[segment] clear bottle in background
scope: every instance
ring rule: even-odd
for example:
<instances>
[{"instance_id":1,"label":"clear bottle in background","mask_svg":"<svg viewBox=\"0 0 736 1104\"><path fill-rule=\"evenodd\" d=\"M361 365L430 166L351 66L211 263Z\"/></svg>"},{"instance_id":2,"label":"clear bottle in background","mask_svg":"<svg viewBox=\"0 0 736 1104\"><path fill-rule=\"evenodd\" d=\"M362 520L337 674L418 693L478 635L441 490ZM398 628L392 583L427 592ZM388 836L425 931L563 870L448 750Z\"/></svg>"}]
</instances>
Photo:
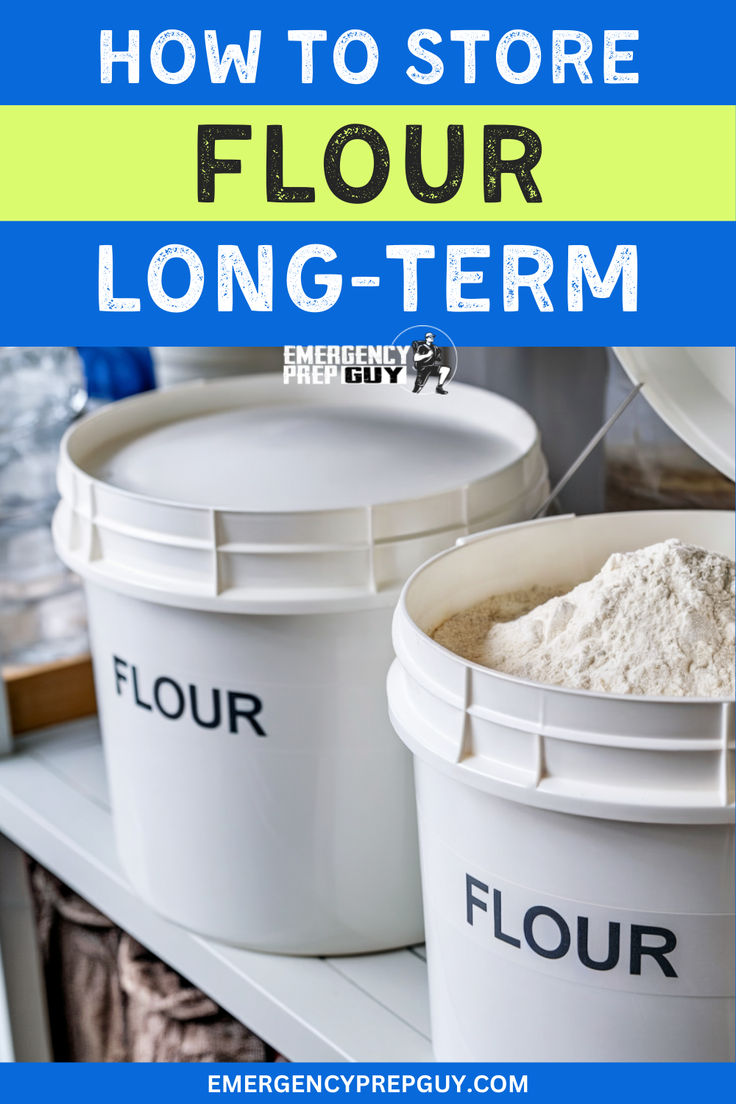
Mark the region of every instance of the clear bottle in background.
<instances>
[{"instance_id":1,"label":"clear bottle in background","mask_svg":"<svg viewBox=\"0 0 736 1104\"><path fill-rule=\"evenodd\" d=\"M75 576L64 567L54 553L50 529L52 515L58 497L55 479L59 442L67 427L84 408L87 396L82 362L75 349L58 347L0 347L0 662L5 665L45 662L87 650L86 618L81 588Z\"/></svg>"}]
</instances>

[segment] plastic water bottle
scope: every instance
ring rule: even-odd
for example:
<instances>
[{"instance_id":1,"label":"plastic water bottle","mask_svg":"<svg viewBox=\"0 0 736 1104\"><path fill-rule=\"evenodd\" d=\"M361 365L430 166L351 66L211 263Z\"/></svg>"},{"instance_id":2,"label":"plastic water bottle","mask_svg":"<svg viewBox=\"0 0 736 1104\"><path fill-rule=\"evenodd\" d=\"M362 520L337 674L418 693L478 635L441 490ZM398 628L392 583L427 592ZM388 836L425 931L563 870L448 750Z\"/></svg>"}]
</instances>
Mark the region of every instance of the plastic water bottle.
<instances>
[{"instance_id":1,"label":"plastic water bottle","mask_svg":"<svg viewBox=\"0 0 736 1104\"><path fill-rule=\"evenodd\" d=\"M4 664L40 663L87 650L86 621L81 590L76 579L56 557L51 540L50 521L57 498L55 472L60 439L70 422L83 410L87 398L82 362L72 348L0 348L0 661Z\"/></svg>"}]
</instances>

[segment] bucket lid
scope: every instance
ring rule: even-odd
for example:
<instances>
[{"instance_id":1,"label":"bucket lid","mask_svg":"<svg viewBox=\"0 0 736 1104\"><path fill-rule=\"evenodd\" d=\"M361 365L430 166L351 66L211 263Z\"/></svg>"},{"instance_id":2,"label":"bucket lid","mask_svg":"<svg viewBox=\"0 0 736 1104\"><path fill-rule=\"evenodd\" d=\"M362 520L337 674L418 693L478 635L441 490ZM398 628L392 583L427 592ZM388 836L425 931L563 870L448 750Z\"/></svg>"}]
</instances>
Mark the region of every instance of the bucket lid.
<instances>
[{"instance_id":1,"label":"bucket lid","mask_svg":"<svg viewBox=\"0 0 736 1104\"><path fill-rule=\"evenodd\" d=\"M54 527L59 555L84 576L164 602L208 608L235 609L305 599L320 603L390 594L424 557L478 528L531 515L547 482L536 424L520 407L494 394L455 383L446 397L417 396L400 387L341 385L285 387L282 378L271 374L188 384L165 391L148 393L103 409L74 426L63 441L59 470L60 505Z\"/></svg>"},{"instance_id":2,"label":"bucket lid","mask_svg":"<svg viewBox=\"0 0 736 1104\"><path fill-rule=\"evenodd\" d=\"M655 411L680 438L732 481L735 477L735 452L734 427L736 400L735 389L734 349L726 347L687 348L683 347L614 347L614 352L632 381L643 384L642 393Z\"/></svg>"}]
</instances>

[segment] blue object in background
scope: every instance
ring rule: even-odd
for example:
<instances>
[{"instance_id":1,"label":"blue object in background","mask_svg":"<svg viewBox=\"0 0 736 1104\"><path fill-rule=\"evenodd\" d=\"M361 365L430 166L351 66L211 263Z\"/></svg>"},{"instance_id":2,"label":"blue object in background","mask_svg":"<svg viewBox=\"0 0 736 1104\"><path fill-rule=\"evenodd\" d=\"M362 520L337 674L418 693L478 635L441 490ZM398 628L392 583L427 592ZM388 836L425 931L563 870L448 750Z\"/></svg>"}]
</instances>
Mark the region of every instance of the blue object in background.
<instances>
[{"instance_id":1,"label":"blue object in background","mask_svg":"<svg viewBox=\"0 0 736 1104\"><path fill-rule=\"evenodd\" d=\"M83 361L84 365L89 397L93 399L108 400L115 400L156 388L152 357L148 347L78 347L78 351Z\"/></svg>"}]
</instances>

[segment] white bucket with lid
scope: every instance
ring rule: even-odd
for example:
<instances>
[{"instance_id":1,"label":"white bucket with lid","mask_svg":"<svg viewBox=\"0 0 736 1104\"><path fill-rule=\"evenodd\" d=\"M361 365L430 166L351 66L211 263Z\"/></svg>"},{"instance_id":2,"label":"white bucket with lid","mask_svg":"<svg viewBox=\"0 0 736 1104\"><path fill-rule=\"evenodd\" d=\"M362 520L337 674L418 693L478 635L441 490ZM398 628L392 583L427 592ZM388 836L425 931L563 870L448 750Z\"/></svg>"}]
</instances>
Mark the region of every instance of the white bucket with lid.
<instances>
[{"instance_id":1,"label":"white bucket with lid","mask_svg":"<svg viewBox=\"0 0 736 1104\"><path fill-rule=\"evenodd\" d=\"M86 581L97 692L119 853L132 884L153 907L187 927L235 944L271 951L324 954L355 953L403 945L422 938L411 757L394 737L386 714L385 675L391 660L390 622L400 585L418 563L471 531L531 516L545 496L548 482L535 424L518 406L486 392L454 383L447 397L416 396L399 387L286 387L278 376L190 384L118 403L77 424L64 440L59 470L61 498L53 529L59 553Z\"/></svg>"},{"instance_id":2,"label":"white bucket with lid","mask_svg":"<svg viewBox=\"0 0 736 1104\"><path fill-rule=\"evenodd\" d=\"M672 537L734 556L734 518L730 512L661 511L545 519L478 535L420 567L405 586L394 620L395 661L389 676L389 704L394 727L414 755L434 1049L439 1060L733 1060L734 999L733 701L619 696L542 685L473 664L441 646L429 636L449 616L490 596L536 585L565 586L594 576L612 552L633 550Z\"/></svg>"}]
</instances>

